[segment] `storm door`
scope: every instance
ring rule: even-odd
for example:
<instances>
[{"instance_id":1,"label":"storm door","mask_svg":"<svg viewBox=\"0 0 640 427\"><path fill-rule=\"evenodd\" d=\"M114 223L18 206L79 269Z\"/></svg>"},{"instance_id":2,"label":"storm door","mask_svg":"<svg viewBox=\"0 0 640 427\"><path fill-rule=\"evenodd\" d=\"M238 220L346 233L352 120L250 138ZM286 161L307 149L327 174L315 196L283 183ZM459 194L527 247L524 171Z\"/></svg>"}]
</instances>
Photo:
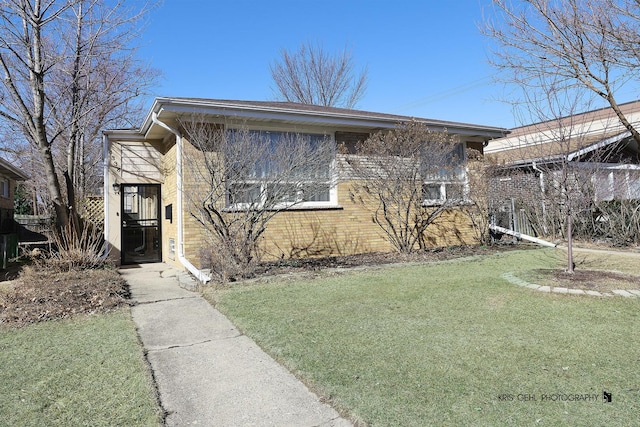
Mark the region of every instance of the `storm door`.
<instances>
[{"instance_id":1,"label":"storm door","mask_svg":"<svg viewBox=\"0 0 640 427\"><path fill-rule=\"evenodd\" d=\"M121 188L121 202L122 224L121 234L122 238L122 264L130 264L156 262L161 262L161 250L160 207L160 185L131 185L123 184Z\"/></svg>"}]
</instances>

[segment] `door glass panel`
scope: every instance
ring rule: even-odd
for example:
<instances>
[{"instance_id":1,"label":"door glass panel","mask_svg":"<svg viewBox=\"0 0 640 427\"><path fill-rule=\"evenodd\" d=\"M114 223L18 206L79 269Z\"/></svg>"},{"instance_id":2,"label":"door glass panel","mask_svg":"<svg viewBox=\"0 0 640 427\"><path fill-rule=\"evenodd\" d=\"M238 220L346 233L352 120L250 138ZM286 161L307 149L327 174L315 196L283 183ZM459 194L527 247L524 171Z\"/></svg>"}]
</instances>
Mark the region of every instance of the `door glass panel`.
<instances>
[{"instance_id":1,"label":"door glass panel","mask_svg":"<svg viewBox=\"0 0 640 427\"><path fill-rule=\"evenodd\" d=\"M161 262L160 242L159 203L159 193L160 187L156 185L123 185L121 190L122 204L122 241L123 255L122 260L124 264L147 262Z\"/></svg>"}]
</instances>

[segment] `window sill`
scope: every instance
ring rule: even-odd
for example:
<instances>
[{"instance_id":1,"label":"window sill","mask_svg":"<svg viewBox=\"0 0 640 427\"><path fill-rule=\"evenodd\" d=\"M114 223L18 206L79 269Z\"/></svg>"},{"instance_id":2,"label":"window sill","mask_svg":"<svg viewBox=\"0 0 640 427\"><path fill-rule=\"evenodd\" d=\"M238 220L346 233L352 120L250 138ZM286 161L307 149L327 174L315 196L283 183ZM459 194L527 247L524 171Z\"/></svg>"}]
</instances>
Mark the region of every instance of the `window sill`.
<instances>
[{"instance_id":1,"label":"window sill","mask_svg":"<svg viewBox=\"0 0 640 427\"><path fill-rule=\"evenodd\" d=\"M294 212L292 211L323 211L340 210L344 210L344 207L340 205L327 205L325 206L296 206L279 208L263 209L269 211ZM226 213L245 212L252 209L243 207L236 208L232 207L228 207L222 211Z\"/></svg>"},{"instance_id":2,"label":"window sill","mask_svg":"<svg viewBox=\"0 0 640 427\"><path fill-rule=\"evenodd\" d=\"M448 208L452 208L472 205L473 203L470 201L462 201L453 203L445 201L436 201L431 200L427 201L423 201L422 206L423 207L440 207L448 203L447 209Z\"/></svg>"}]
</instances>

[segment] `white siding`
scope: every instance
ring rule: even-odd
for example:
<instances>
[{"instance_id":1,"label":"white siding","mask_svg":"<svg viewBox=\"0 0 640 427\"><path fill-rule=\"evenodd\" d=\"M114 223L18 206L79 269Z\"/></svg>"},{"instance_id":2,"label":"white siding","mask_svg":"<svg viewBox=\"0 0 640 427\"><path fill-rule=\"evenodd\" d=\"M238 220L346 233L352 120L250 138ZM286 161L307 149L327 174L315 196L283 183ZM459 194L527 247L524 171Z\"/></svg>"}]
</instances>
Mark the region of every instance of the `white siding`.
<instances>
[{"instance_id":1,"label":"white siding","mask_svg":"<svg viewBox=\"0 0 640 427\"><path fill-rule=\"evenodd\" d=\"M122 179L126 181L137 180L141 178L156 180L162 180L162 174L160 169L161 157L160 153L153 147L149 145L121 145L121 152Z\"/></svg>"}]
</instances>

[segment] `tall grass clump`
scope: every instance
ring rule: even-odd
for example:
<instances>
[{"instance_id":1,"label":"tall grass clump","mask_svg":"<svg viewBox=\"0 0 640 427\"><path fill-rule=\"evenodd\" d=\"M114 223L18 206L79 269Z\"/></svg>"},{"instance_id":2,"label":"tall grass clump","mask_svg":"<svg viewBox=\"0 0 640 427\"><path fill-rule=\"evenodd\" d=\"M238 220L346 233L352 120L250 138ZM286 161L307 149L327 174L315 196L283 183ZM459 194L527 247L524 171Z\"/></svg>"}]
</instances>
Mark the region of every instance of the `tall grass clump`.
<instances>
[{"instance_id":1,"label":"tall grass clump","mask_svg":"<svg viewBox=\"0 0 640 427\"><path fill-rule=\"evenodd\" d=\"M53 243L51 251L46 255L35 260L37 266L49 270L57 271L61 272L66 271L77 271L100 268L104 267L108 260L104 257L105 247L105 241L101 230L89 223L84 223L78 220L78 226L74 221L70 221L67 225L53 232L52 237Z\"/></svg>"}]
</instances>

